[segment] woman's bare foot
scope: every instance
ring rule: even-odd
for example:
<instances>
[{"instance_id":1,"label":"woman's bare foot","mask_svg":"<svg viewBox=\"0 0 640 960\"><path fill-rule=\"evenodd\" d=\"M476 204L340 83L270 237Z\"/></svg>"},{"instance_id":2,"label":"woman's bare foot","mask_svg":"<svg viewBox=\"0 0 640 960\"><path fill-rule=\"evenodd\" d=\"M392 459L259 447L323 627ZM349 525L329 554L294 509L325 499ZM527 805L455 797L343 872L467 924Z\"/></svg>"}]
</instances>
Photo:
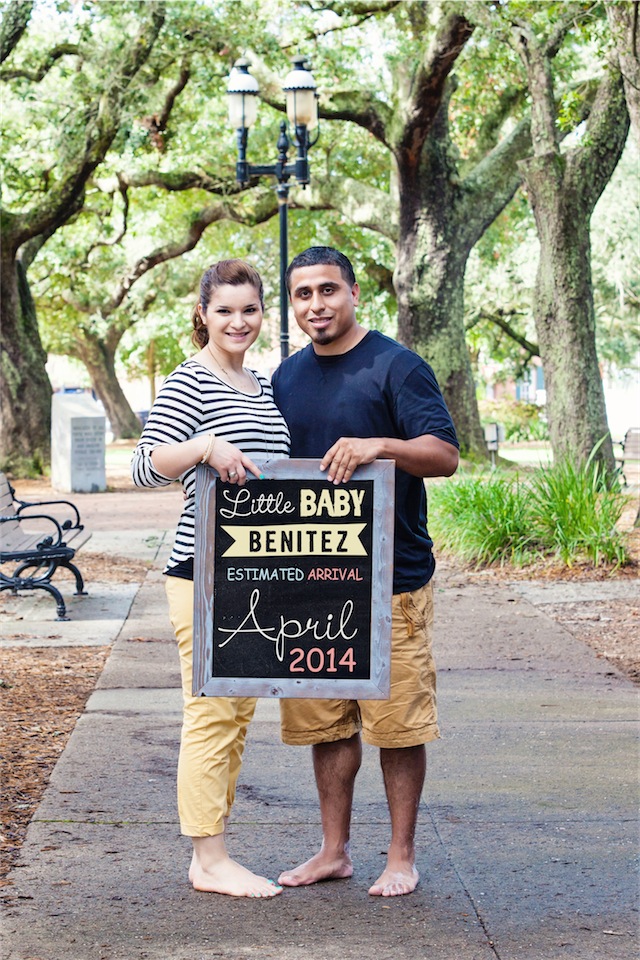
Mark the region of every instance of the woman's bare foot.
<instances>
[{"instance_id":1,"label":"woman's bare foot","mask_svg":"<svg viewBox=\"0 0 640 960\"><path fill-rule=\"evenodd\" d=\"M392 870L388 865L376 882L370 888L368 893L373 896L379 896L388 897L404 895L408 894L414 891L418 884L419 880L419 874L414 865L408 865L402 869Z\"/></svg>"},{"instance_id":2,"label":"woman's bare foot","mask_svg":"<svg viewBox=\"0 0 640 960\"><path fill-rule=\"evenodd\" d=\"M223 834L213 837L193 838L194 851L189 873L189 878L195 890L224 894L237 897L270 898L282 892L282 887L271 880L253 873L229 857L224 843Z\"/></svg>"},{"instance_id":3,"label":"woman's bare foot","mask_svg":"<svg viewBox=\"0 0 640 960\"><path fill-rule=\"evenodd\" d=\"M353 864L347 851L340 855L330 855L327 851L322 850L305 862L292 870L281 873L278 880L281 885L294 887L308 885L321 881L349 878L353 873Z\"/></svg>"}]
</instances>

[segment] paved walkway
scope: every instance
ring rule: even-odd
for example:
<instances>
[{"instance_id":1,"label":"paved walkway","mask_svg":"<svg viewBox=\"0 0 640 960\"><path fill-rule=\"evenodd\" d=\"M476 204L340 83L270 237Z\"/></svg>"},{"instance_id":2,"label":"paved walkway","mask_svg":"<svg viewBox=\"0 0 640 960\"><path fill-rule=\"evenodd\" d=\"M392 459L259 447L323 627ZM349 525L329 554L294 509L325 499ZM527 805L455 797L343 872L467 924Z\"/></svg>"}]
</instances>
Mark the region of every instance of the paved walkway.
<instances>
[{"instance_id":1,"label":"paved walkway","mask_svg":"<svg viewBox=\"0 0 640 960\"><path fill-rule=\"evenodd\" d=\"M638 953L638 884L635 872L638 850L638 690L543 612L551 587L537 597L535 585L475 586L442 569L436 578L436 641L443 740L429 747L429 771L418 831L420 886L412 896L386 900L367 896L367 888L380 872L389 831L376 751L367 748L356 788L352 844L357 873L349 880L290 890L268 902L193 893L186 878L190 844L177 832L174 788L180 718L177 658L168 624L160 567L171 539L158 532L172 529L181 504L173 491L75 497L94 535L91 549L147 557L155 564L140 587L90 584L91 598L70 599L71 622L54 624L59 643L113 643L112 655L54 772L6 889L2 957L10 960L368 960L636 960ZM280 744L276 702L261 700L250 734L230 842L232 852L254 869L272 876L313 852L321 835L309 751ZM32 605L26 643L45 643L55 613L45 597Z\"/></svg>"}]
</instances>

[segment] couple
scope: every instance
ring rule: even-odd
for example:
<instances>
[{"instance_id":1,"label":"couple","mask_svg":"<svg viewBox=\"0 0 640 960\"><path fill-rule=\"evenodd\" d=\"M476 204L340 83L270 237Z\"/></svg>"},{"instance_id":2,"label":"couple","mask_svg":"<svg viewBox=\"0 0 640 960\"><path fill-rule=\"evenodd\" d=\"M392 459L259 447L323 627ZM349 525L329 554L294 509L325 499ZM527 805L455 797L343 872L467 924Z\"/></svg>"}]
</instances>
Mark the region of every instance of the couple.
<instances>
[{"instance_id":1,"label":"couple","mask_svg":"<svg viewBox=\"0 0 640 960\"><path fill-rule=\"evenodd\" d=\"M192 837L193 853L189 877L195 889L246 897L272 897L286 887L352 876L349 840L354 783L361 761L360 733L379 750L391 821L391 837L385 869L368 893L390 897L413 892L419 879L415 864L414 834L426 766L425 743L438 737L434 668L431 651L433 555L426 525L425 477L450 476L458 465L456 433L431 368L418 356L380 333L363 329L356 320L359 291L350 260L332 247L312 247L295 257L287 270L287 285L295 319L312 343L283 362L270 382L243 365L246 350L258 338L263 314L263 288L258 272L241 260L220 261L205 272L192 318L194 343L201 350L170 374L159 393L134 454L132 472L136 485L160 486L181 478L186 499L167 569L166 590L181 661L184 713L178 772L178 803L182 834ZM280 875L278 883L253 873L229 857L223 835L235 795L248 726L256 705L255 698L192 697L192 642L195 466L207 462L225 482L244 484L249 475L260 476L259 462L288 456L318 459L329 482L347 482L358 466L382 458L396 461L396 504L392 636L391 692L389 701L281 700L282 740L293 745L311 744L323 831L322 848L309 861Z\"/></svg>"}]
</instances>

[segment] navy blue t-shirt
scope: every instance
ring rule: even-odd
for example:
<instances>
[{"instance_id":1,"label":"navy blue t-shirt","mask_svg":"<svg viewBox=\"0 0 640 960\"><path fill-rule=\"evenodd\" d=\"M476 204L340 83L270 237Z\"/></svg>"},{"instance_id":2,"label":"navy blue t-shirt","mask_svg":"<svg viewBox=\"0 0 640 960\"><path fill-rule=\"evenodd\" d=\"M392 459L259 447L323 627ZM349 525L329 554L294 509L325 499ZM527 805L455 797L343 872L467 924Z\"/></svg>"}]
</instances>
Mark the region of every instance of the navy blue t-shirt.
<instances>
[{"instance_id":1,"label":"navy blue t-shirt","mask_svg":"<svg viewBox=\"0 0 640 960\"><path fill-rule=\"evenodd\" d=\"M284 361L275 372L272 381L276 403L284 416L291 434L291 457L320 459L340 437L390 437L406 440L429 434L458 447L454 426L431 367L418 355L377 331L369 331L357 345L345 354L330 356L317 356L311 344ZM393 593L413 591L428 582L434 572L433 545L428 533L426 495L423 480L396 468L395 496L396 500L394 581Z\"/></svg>"}]
</instances>

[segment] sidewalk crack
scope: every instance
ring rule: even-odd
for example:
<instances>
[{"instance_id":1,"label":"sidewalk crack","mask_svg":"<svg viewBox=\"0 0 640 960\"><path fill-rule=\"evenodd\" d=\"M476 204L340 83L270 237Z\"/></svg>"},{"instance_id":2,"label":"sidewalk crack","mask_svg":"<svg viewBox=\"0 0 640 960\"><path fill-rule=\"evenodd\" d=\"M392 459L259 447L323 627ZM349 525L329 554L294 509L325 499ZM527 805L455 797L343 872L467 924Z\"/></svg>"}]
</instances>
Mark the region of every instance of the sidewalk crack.
<instances>
[{"instance_id":1,"label":"sidewalk crack","mask_svg":"<svg viewBox=\"0 0 640 960\"><path fill-rule=\"evenodd\" d=\"M471 893L467 885L463 879L441 835L435 818L431 810L430 806L426 804L428 815L436 835L443 851L446 859L454 873L468 900L480 926L484 933L489 947L498 960L502 960L501 956L492 937L483 917L480 912L478 906Z\"/></svg>"}]
</instances>

